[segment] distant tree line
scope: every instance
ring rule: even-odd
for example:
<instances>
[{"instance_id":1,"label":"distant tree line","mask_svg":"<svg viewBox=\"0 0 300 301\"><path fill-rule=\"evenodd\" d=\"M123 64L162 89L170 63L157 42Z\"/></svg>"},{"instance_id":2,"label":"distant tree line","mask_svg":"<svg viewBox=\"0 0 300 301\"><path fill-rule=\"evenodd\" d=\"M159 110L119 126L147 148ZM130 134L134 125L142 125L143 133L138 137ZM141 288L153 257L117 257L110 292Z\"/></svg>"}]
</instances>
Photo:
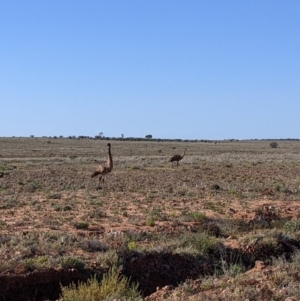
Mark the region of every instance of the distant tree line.
<instances>
[{"instance_id":1,"label":"distant tree line","mask_svg":"<svg viewBox=\"0 0 300 301\"><path fill-rule=\"evenodd\" d=\"M57 139L88 139L95 140L130 141L143 141L166 142L195 142L216 143L232 142L247 141L274 141L269 144L272 148L278 147L278 143L273 140L275 139L228 139L220 140L198 139L172 139L154 138L150 135L146 135L144 138L140 137L126 137L125 139L123 133L121 137L106 137L102 135L97 135L93 137L89 136L81 135L78 136L72 135L65 137L63 135L57 136L43 136L40 138ZM300 141L300 139L294 138L282 138L274 140L278 141ZM39 138L32 135L30 135L31 138ZM15 138L15 136L12 137Z\"/></svg>"}]
</instances>

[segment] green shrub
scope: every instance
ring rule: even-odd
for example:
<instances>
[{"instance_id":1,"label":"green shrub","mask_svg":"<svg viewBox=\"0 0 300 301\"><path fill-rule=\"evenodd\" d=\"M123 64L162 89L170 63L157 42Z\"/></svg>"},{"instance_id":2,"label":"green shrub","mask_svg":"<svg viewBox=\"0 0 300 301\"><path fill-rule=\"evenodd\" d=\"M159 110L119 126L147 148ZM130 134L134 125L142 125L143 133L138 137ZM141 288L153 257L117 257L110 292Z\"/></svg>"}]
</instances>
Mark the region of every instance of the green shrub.
<instances>
[{"instance_id":1,"label":"green shrub","mask_svg":"<svg viewBox=\"0 0 300 301\"><path fill-rule=\"evenodd\" d=\"M48 259L46 256L40 256L42 257L34 258L25 258L24 260L24 264L27 270L31 271L36 270L36 269L45 267L47 263Z\"/></svg>"},{"instance_id":2,"label":"green shrub","mask_svg":"<svg viewBox=\"0 0 300 301\"><path fill-rule=\"evenodd\" d=\"M127 245L129 250L135 250L136 248L136 243L137 242L131 241L130 242L129 241Z\"/></svg>"},{"instance_id":3,"label":"green shrub","mask_svg":"<svg viewBox=\"0 0 300 301\"><path fill-rule=\"evenodd\" d=\"M281 184L277 183L276 183L274 187L277 192L281 192L283 189Z\"/></svg>"},{"instance_id":4,"label":"green shrub","mask_svg":"<svg viewBox=\"0 0 300 301\"><path fill-rule=\"evenodd\" d=\"M69 268L74 268L80 271L84 271L85 269L85 263L79 259L75 257L63 257L61 260L60 265L61 263L62 268L71 269Z\"/></svg>"},{"instance_id":5,"label":"green shrub","mask_svg":"<svg viewBox=\"0 0 300 301\"><path fill-rule=\"evenodd\" d=\"M80 222L76 222L74 225L76 229L82 229L84 230L88 229L89 225L88 222L83 222L84 221Z\"/></svg>"},{"instance_id":6,"label":"green shrub","mask_svg":"<svg viewBox=\"0 0 300 301\"><path fill-rule=\"evenodd\" d=\"M295 232L300 231L300 219L292 219L294 220L287 221L284 225L283 227L285 231L290 232Z\"/></svg>"},{"instance_id":7,"label":"green shrub","mask_svg":"<svg viewBox=\"0 0 300 301\"><path fill-rule=\"evenodd\" d=\"M206 220L207 219L206 215L200 212L194 211L196 212L190 212L189 214L191 221L198 222L202 222Z\"/></svg>"},{"instance_id":8,"label":"green shrub","mask_svg":"<svg viewBox=\"0 0 300 301\"><path fill-rule=\"evenodd\" d=\"M68 287L62 287L62 296L61 294L62 301L82 301L91 300L95 301L106 300L134 300L138 301L142 299L141 295L138 289L137 285L131 284L129 279L121 275L116 267L112 267L103 277L102 281L99 283L95 277L89 280L86 284L82 283L77 286L74 284Z\"/></svg>"},{"instance_id":9,"label":"green shrub","mask_svg":"<svg viewBox=\"0 0 300 301\"><path fill-rule=\"evenodd\" d=\"M99 265L103 268L108 268L115 265L119 264L119 258L117 253L116 250L109 250L106 252L99 252L97 256L97 261Z\"/></svg>"},{"instance_id":10,"label":"green shrub","mask_svg":"<svg viewBox=\"0 0 300 301\"><path fill-rule=\"evenodd\" d=\"M179 247L182 248L187 248L196 250L198 253L202 254L206 254L216 246L218 245L218 240L214 237L210 236L203 232L199 233L193 234L189 236L185 236L180 240Z\"/></svg>"},{"instance_id":11,"label":"green shrub","mask_svg":"<svg viewBox=\"0 0 300 301\"><path fill-rule=\"evenodd\" d=\"M146 225L151 227L155 226L155 222L153 218L154 217L148 217L146 220Z\"/></svg>"},{"instance_id":12,"label":"green shrub","mask_svg":"<svg viewBox=\"0 0 300 301\"><path fill-rule=\"evenodd\" d=\"M194 236L191 241L191 244L194 245L199 252L204 254L217 245L217 241L215 238L205 234L206 233L199 233L199 234Z\"/></svg>"}]
</instances>

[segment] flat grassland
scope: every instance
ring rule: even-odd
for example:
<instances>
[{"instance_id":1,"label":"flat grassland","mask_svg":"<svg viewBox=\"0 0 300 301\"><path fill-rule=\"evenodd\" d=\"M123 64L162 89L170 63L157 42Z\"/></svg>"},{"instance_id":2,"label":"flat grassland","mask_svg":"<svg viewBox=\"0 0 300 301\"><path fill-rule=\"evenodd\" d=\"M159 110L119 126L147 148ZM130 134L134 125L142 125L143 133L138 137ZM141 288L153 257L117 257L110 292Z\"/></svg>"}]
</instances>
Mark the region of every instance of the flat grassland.
<instances>
[{"instance_id":1,"label":"flat grassland","mask_svg":"<svg viewBox=\"0 0 300 301\"><path fill-rule=\"evenodd\" d=\"M195 244L201 233L205 233L207 241L211 238L223 246L254 253L253 262L259 259L265 264L265 258L275 256L278 237L285 236L289 244L294 241L293 248L298 250L300 237L300 141L280 140L277 148L270 147L270 141L217 141L213 142L129 141L56 138L0 138L0 274L20 274L46 267L64 267L62 258L75 259L90 267L101 268L109 266L116 258L115 251L122 249L138 252L163 252L199 254L206 254L205 246ZM198 282L172 289L161 289L147 299L156 300L176 300L175 293L186 300L202 300L197 294L215 290L218 297L221 289L217 284L204 285ZM99 190L97 178L91 178L92 171L107 160L107 142L111 143L114 166ZM272 247L261 258L262 250L256 252L255 246L267 238ZM299 291L279 292L270 284L269 289L281 297L299 297ZM187 148L185 156L176 168L167 159L173 155L182 153Z\"/></svg>"}]
</instances>

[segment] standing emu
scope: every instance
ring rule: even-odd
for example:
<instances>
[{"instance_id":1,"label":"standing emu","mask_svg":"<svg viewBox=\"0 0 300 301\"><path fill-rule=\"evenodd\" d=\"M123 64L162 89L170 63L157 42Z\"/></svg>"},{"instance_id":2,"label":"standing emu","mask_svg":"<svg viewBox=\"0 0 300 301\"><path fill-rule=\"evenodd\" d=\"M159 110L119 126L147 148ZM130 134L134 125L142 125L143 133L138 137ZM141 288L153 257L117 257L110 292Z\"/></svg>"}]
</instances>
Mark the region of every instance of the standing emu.
<instances>
[{"instance_id":1,"label":"standing emu","mask_svg":"<svg viewBox=\"0 0 300 301\"><path fill-rule=\"evenodd\" d=\"M104 184L104 178L106 174L110 173L113 167L113 163L111 151L111 144L109 143L107 144L108 148L108 159L107 163L103 165L99 165L97 169L93 171L93 172L91 175L92 178L99 175L99 188L101 179Z\"/></svg>"},{"instance_id":2,"label":"standing emu","mask_svg":"<svg viewBox=\"0 0 300 301\"><path fill-rule=\"evenodd\" d=\"M176 160L177 164L177 168L179 164L180 159L181 160L182 160L185 154L186 150L186 148L185 148L183 153L181 154L183 155L174 155L170 158L169 158L168 162L172 162L172 168L173 166L173 162L175 162Z\"/></svg>"}]
</instances>

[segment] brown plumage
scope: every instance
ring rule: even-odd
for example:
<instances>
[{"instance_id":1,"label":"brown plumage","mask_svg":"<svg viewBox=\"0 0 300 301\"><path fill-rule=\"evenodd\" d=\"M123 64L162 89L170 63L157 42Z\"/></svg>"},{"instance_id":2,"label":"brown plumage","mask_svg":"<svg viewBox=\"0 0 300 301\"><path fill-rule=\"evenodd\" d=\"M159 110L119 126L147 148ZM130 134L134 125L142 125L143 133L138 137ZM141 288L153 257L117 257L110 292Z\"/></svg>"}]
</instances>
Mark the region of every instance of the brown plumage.
<instances>
[{"instance_id":1,"label":"brown plumage","mask_svg":"<svg viewBox=\"0 0 300 301\"><path fill-rule=\"evenodd\" d=\"M173 162L177 162L177 168L179 164L180 159L181 160L182 160L185 154L186 150L186 148L185 148L183 153L181 154L183 155L177 155L179 154L173 155L173 156L169 158L168 162L172 162L172 168L173 166Z\"/></svg>"},{"instance_id":2,"label":"brown plumage","mask_svg":"<svg viewBox=\"0 0 300 301\"><path fill-rule=\"evenodd\" d=\"M108 148L108 159L107 163L103 165L99 165L97 169L93 171L93 172L91 175L92 178L99 175L99 187L101 179L104 184L104 179L105 175L106 175L111 172L111 171L113 167L113 161L111 151L111 144L109 143L107 144Z\"/></svg>"}]
</instances>

